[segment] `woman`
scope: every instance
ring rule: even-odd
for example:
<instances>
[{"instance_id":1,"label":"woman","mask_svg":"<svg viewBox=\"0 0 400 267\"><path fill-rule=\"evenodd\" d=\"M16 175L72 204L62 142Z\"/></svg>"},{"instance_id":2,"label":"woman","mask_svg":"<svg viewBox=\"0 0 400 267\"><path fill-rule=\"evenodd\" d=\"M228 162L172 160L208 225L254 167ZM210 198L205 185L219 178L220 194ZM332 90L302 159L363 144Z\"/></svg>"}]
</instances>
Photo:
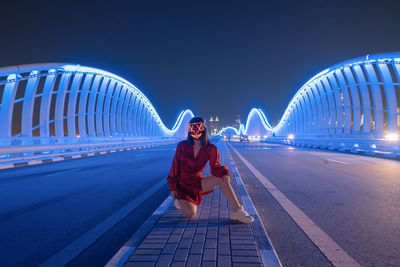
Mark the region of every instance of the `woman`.
<instances>
[{"instance_id":1,"label":"woman","mask_svg":"<svg viewBox=\"0 0 400 267\"><path fill-rule=\"evenodd\" d=\"M202 195L211 193L219 185L222 192L231 204L234 210L230 215L230 219L239 221L243 223L250 223L254 220L244 209L239 203L230 183L229 173L227 167L220 165L217 147L209 142L207 132L204 124L204 120L200 117L193 117L189 123L189 132L186 140L179 143L174 157L172 167L168 178L171 194L175 201L177 208L180 208L184 215L190 218L196 216L197 206L201 203ZM204 177L201 174L207 163L208 160L212 176Z\"/></svg>"}]
</instances>

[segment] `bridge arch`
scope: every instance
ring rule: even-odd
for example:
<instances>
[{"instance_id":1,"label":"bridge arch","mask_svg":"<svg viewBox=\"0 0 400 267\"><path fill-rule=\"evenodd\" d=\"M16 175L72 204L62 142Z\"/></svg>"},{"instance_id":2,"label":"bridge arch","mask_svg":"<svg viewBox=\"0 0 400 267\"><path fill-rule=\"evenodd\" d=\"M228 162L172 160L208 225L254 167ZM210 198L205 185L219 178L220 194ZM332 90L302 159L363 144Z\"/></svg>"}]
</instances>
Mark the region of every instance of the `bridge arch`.
<instances>
[{"instance_id":1,"label":"bridge arch","mask_svg":"<svg viewBox=\"0 0 400 267\"><path fill-rule=\"evenodd\" d=\"M400 52L371 55L350 60L337 64L317 74L301 87L289 103L280 121L275 127L271 127L264 113L259 109L252 109L248 115L244 133L251 135L273 134L278 137L293 134L300 137L345 138L359 138L370 139L383 138L389 133L400 134Z\"/></svg>"},{"instance_id":2,"label":"bridge arch","mask_svg":"<svg viewBox=\"0 0 400 267\"><path fill-rule=\"evenodd\" d=\"M191 110L182 111L172 129L168 129L160 118L154 107L146 96L132 84L119 76L99 69L77 65L63 64L34 64L0 68L0 138L23 137L59 137L79 138L118 137L136 138L143 137L186 137L188 121L194 116Z\"/></svg>"}]
</instances>

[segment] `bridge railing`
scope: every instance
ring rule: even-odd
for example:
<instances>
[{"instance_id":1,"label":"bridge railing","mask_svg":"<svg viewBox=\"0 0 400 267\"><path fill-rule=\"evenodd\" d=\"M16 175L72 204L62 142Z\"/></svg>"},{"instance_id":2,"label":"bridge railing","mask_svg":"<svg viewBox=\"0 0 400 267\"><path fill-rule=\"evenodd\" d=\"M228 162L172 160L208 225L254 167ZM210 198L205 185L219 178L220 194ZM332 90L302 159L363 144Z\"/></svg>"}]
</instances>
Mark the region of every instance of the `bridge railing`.
<instances>
[{"instance_id":1,"label":"bridge railing","mask_svg":"<svg viewBox=\"0 0 400 267\"><path fill-rule=\"evenodd\" d=\"M53 137L60 138L64 137L75 138L89 137L93 139L107 137L181 137L187 134L187 123L194 114L189 110L183 111L179 116L176 123L172 129L167 128L149 100L143 93L127 80L108 72L94 68L68 64L49 64L24 65L0 68L0 138L17 138L32 137L49 138Z\"/></svg>"},{"instance_id":2,"label":"bridge railing","mask_svg":"<svg viewBox=\"0 0 400 267\"><path fill-rule=\"evenodd\" d=\"M262 138L261 141L263 142L284 144L293 146L297 146L315 148L326 149L336 151L345 152L368 155L375 156L379 156L387 158L400 159L400 147L398 142L394 142L386 139L362 139L340 138L313 138L301 137L297 138L279 137L272 137L268 138Z\"/></svg>"},{"instance_id":3,"label":"bridge railing","mask_svg":"<svg viewBox=\"0 0 400 267\"><path fill-rule=\"evenodd\" d=\"M77 65L54 63L46 63L6 67L0 68L0 165L13 162L26 162L27 160L70 156L89 151L97 153L111 150L128 149L144 144L155 145L173 142L187 135L188 121L195 115L189 110L182 111L171 130L165 126L154 107L146 96L130 82L116 75L99 69Z\"/></svg>"},{"instance_id":4,"label":"bridge railing","mask_svg":"<svg viewBox=\"0 0 400 267\"><path fill-rule=\"evenodd\" d=\"M382 154L395 156L398 151L400 140L400 52L395 52L365 56L345 61L330 67L314 76L300 88L291 100L276 126L270 125L262 109L254 108L250 111L246 121L246 126L239 129L226 128L220 133L229 132L233 134L245 134L249 136L274 136L278 142L282 142L313 147L325 147L347 151L347 150L378 155ZM284 141L288 136L296 136L294 140Z\"/></svg>"},{"instance_id":5,"label":"bridge railing","mask_svg":"<svg viewBox=\"0 0 400 267\"><path fill-rule=\"evenodd\" d=\"M16 140L20 145L4 146L0 147L0 169L14 167L15 164L20 165L31 165L28 163L42 163L48 160L56 161L60 160L97 155L114 152L124 151L134 149L152 147L177 143L181 139L177 138L150 138L132 139L118 138L93 142L93 139L87 138L82 138L79 143L75 138L68 141L56 138L46 139L48 138L40 140L36 139L29 139L24 140L18 139ZM11 141L2 139L2 143ZM37 141L43 141L40 145ZM32 143L32 145L27 145L28 143Z\"/></svg>"}]
</instances>

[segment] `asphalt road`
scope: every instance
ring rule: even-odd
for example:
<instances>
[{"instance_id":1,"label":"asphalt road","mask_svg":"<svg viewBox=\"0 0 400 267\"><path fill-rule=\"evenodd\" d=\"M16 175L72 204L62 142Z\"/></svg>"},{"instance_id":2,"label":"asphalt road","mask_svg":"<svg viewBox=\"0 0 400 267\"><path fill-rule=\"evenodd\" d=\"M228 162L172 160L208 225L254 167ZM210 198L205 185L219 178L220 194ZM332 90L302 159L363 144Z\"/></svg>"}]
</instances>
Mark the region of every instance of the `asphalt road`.
<instances>
[{"instance_id":1,"label":"asphalt road","mask_svg":"<svg viewBox=\"0 0 400 267\"><path fill-rule=\"evenodd\" d=\"M400 266L400 162L392 160L348 154L262 143L245 143L231 142L230 144L304 213L348 254L356 261L363 266ZM236 165L281 261L284 266L330 266L329 262L319 249L308 237L232 150L230 149Z\"/></svg>"},{"instance_id":2,"label":"asphalt road","mask_svg":"<svg viewBox=\"0 0 400 267\"><path fill-rule=\"evenodd\" d=\"M169 171L176 145L170 145L40 165L31 166L0 171L0 250L1 266L38 266L111 216L122 207L165 178ZM270 144L230 142L230 144L267 178L290 200L347 253L362 266L400 266L400 161L390 160L318 150L306 149ZM232 156L282 263L286 266L331 266L325 256L236 155L232 152ZM148 199L76 257L68 266L103 266L152 213L168 195L168 187L166 183Z\"/></svg>"},{"instance_id":3,"label":"asphalt road","mask_svg":"<svg viewBox=\"0 0 400 267\"><path fill-rule=\"evenodd\" d=\"M165 180L170 168L176 145L136 150L33 166L4 170L0 170L0 250L1 266L36 266L42 263L77 239L148 189L161 180ZM154 211L169 194L167 182L161 188L141 205L70 263L71 266L103 266Z\"/></svg>"}]
</instances>

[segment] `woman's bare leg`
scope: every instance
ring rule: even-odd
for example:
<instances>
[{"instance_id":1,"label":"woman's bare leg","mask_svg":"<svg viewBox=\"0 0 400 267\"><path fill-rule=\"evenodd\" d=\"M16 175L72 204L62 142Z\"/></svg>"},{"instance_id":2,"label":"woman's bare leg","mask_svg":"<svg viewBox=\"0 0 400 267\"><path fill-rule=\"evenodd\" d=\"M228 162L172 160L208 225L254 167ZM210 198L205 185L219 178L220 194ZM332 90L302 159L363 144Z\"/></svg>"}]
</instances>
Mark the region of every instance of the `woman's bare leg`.
<instances>
[{"instance_id":1,"label":"woman's bare leg","mask_svg":"<svg viewBox=\"0 0 400 267\"><path fill-rule=\"evenodd\" d=\"M197 210L197 206L190 202L186 200L179 199L179 202L183 215L189 218L193 218L196 214Z\"/></svg>"},{"instance_id":2,"label":"woman's bare leg","mask_svg":"<svg viewBox=\"0 0 400 267\"><path fill-rule=\"evenodd\" d=\"M222 192L231 204L233 208L235 211L239 209L241 207L239 202L233 189L230 183L230 179L229 177L225 177L221 178L213 176L209 176L201 180L202 191L205 192L214 190L215 186L220 186Z\"/></svg>"}]
</instances>

